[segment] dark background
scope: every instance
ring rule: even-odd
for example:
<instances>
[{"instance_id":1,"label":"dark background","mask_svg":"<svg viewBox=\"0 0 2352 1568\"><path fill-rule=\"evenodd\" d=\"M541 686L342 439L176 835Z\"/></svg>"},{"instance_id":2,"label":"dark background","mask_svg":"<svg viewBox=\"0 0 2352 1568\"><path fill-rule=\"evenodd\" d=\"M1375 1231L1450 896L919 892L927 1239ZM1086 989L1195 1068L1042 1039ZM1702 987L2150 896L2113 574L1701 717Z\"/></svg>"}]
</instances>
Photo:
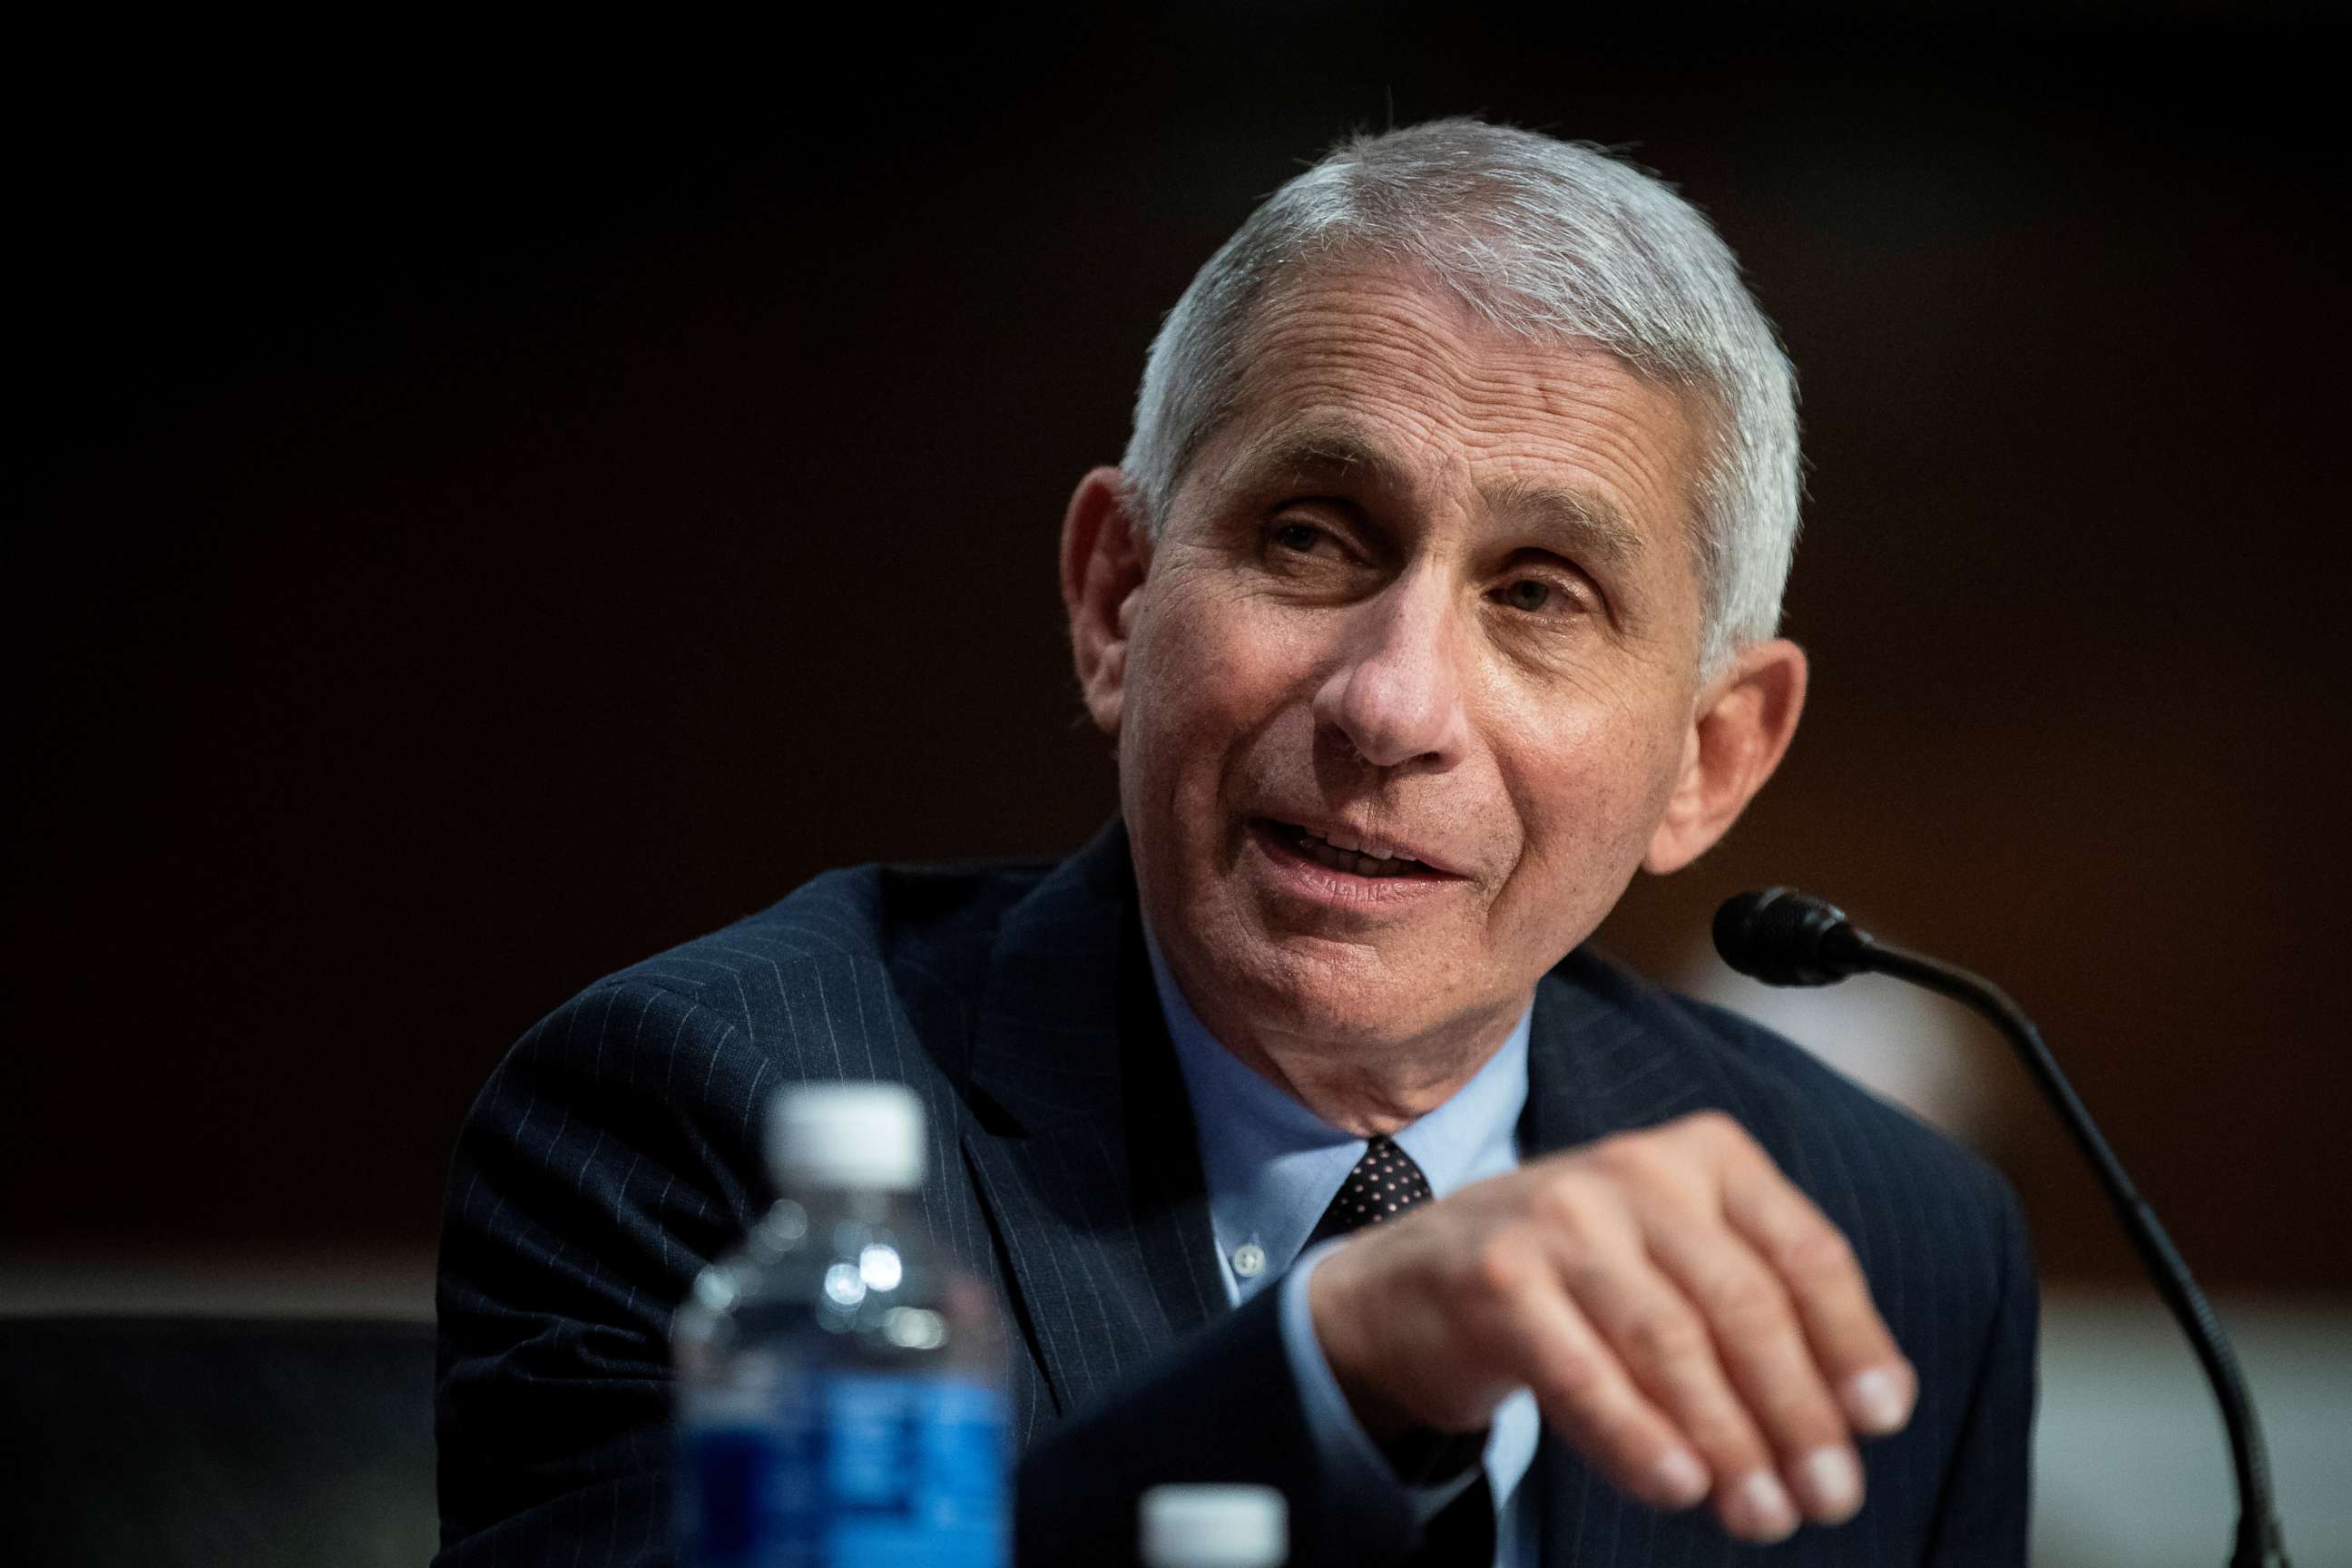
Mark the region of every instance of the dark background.
<instances>
[{"instance_id":1,"label":"dark background","mask_svg":"<svg viewBox=\"0 0 2352 1568\"><path fill-rule=\"evenodd\" d=\"M918 23L769 38L276 37L194 37L32 51L13 159L20 414L0 607L8 695L0 1236L40 1254L428 1247L454 1128L501 1050L540 1014L600 973L752 909L836 863L1066 849L1113 805L1107 748L1080 721L1053 577L1055 524L1077 473L1119 453L1144 344L1192 272L1256 200L1347 129L1469 110L1631 148L1716 216L1786 336L1803 381L1812 490L1789 619L1817 661L1815 699L1791 761L1727 846L1677 879L1639 885L1604 933L1637 963L1669 965L1723 894L1767 879L1815 885L1891 934L1991 971L2036 1014L2201 1273L2220 1287L2346 1291L2352 1256L2340 1243L2346 756L2344 148L2333 103L2343 32L2276 11L2074 7L2054 21L1757 6L1615 28L1470 11L1309 5L1157 20ZM2053 1278L2116 1278L2129 1266L2070 1154L1990 1040L1999 1157L2022 1188Z\"/></svg>"}]
</instances>

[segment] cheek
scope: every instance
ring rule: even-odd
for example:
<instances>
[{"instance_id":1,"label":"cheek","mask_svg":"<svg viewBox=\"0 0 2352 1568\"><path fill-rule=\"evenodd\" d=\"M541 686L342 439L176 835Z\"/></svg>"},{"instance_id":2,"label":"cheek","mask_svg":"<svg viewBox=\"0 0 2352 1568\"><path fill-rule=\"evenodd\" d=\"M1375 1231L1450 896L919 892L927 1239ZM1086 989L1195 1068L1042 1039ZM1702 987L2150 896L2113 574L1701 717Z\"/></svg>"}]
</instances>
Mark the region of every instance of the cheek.
<instances>
[{"instance_id":1,"label":"cheek","mask_svg":"<svg viewBox=\"0 0 2352 1568\"><path fill-rule=\"evenodd\" d=\"M1517 890L1527 901L1551 906L1529 911L1540 921L1598 919L1631 880L1671 796L1680 755L1679 736L1659 713L1635 714L1605 707L1564 719L1557 715L1544 730L1541 745L1520 748L1506 778L1528 835Z\"/></svg>"},{"instance_id":2,"label":"cheek","mask_svg":"<svg viewBox=\"0 0 2352 1568\"><path fill-rule=\"evenodd\" d=\"M1202 584L1172 584L1138 631L1128 655L1129 679L1120 744L1122 795L1131 821L1174 810L1177 827L1195 830L1218 819L1217 798L1240 754L1280 714L1297 688L1297 674L1312 658L1293 625L1233 595L1217 594Z\"/></svg>"}]
</instances>

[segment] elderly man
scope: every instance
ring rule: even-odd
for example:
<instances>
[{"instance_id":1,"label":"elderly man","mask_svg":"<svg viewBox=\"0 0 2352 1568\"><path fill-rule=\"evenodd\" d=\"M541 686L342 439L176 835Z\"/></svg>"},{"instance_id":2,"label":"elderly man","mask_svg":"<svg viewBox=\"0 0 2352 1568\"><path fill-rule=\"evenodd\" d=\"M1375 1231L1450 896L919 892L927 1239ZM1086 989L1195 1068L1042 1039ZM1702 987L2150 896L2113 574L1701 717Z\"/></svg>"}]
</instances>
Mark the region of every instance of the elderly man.
<instances>
[{"instance_id":1,"label":"elderly man","mask_svg":"<svg viewBox=\"0 0 2352 1568\"><path fill-rule=\"evenodd\" d=\"M1669 873L1710 847L1776 767L1803 705L1804 656L1774 636L1800 494L1791 375L1771 331L1706 222L1658 182L1595 151L1465 121L1352 141L1272 196L1203 268L1153 343L1125 463L1084 477L1064 520L1061 575L1085 705L1117 748L1122 819L1060 866L836 872L755 917L593 986L521 1041L475 1108L454 1171L443 1269L442 1482L446 1562L646 1562L663 1554L668 1311L761 1207L756 1110L782 1084L839 1075L900 1079L924 1097L935 1132L929 1219L1001 1293L1018 1334L1013 1367L1024 1561L1105 1563L1128 1557L1137 1494L1160 1479L1263 1479L1290 1495L1298 1563L1717 1563L1747 1542L1809 1563L2021 1561L2036 1297L2012 1198L1989 1170L1754 1026L1651 989L1580 948L1639 868Z\"/></svg>"}]
</instances>

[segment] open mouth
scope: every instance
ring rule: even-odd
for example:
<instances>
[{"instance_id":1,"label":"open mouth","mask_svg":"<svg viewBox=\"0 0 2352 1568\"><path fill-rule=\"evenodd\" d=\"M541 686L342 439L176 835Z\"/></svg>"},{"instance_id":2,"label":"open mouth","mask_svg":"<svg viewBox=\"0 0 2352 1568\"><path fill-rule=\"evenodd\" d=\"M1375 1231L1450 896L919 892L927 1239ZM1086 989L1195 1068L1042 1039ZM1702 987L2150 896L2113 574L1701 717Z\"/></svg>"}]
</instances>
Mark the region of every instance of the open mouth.
<instances>
[{"instance_id":1,"label":"open mouth","mask_svg":"<svg viewBox=\"0 0 2352 1568\"><path fill-rule=\"evenodd\" d=\"M1265 837L1308 861L1333 871L1374 879L1417 878L1451 879L1451 875L1418 859L1368 844L1336 843L1301 826L1272 818L1258 818L1253 825Z\"/></svg>"}]
</instances>

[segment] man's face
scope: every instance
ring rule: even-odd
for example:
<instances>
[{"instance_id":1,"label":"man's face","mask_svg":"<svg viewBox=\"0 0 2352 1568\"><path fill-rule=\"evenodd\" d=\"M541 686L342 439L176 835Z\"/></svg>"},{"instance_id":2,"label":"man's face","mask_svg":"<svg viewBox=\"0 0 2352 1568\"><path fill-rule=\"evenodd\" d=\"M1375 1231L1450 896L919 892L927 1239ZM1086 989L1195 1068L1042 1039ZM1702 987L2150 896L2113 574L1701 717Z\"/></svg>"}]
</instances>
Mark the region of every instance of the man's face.
<instances>
[{"instance_id":1,"label":"man's face","mask_svg":"<svg viewBox=\"0 0 2352 1568\"><path fill-rule=\"evenodd\" d=\"M1193 460L1131 602L1118 725L1121 794L1147 914L1186 994L1211 1029L1360 1047L1490 1034L1517 1017L1538 977L1601 921L1643 859L1687 754L1698 684L1701 604L1689 542L1698 437L1683 402L1600 352L1531 344L1492 330L1451 299L1393 273L1352 270L1294 287L1260 309L1236 410Z\"/></svg>"}]
</instances>

